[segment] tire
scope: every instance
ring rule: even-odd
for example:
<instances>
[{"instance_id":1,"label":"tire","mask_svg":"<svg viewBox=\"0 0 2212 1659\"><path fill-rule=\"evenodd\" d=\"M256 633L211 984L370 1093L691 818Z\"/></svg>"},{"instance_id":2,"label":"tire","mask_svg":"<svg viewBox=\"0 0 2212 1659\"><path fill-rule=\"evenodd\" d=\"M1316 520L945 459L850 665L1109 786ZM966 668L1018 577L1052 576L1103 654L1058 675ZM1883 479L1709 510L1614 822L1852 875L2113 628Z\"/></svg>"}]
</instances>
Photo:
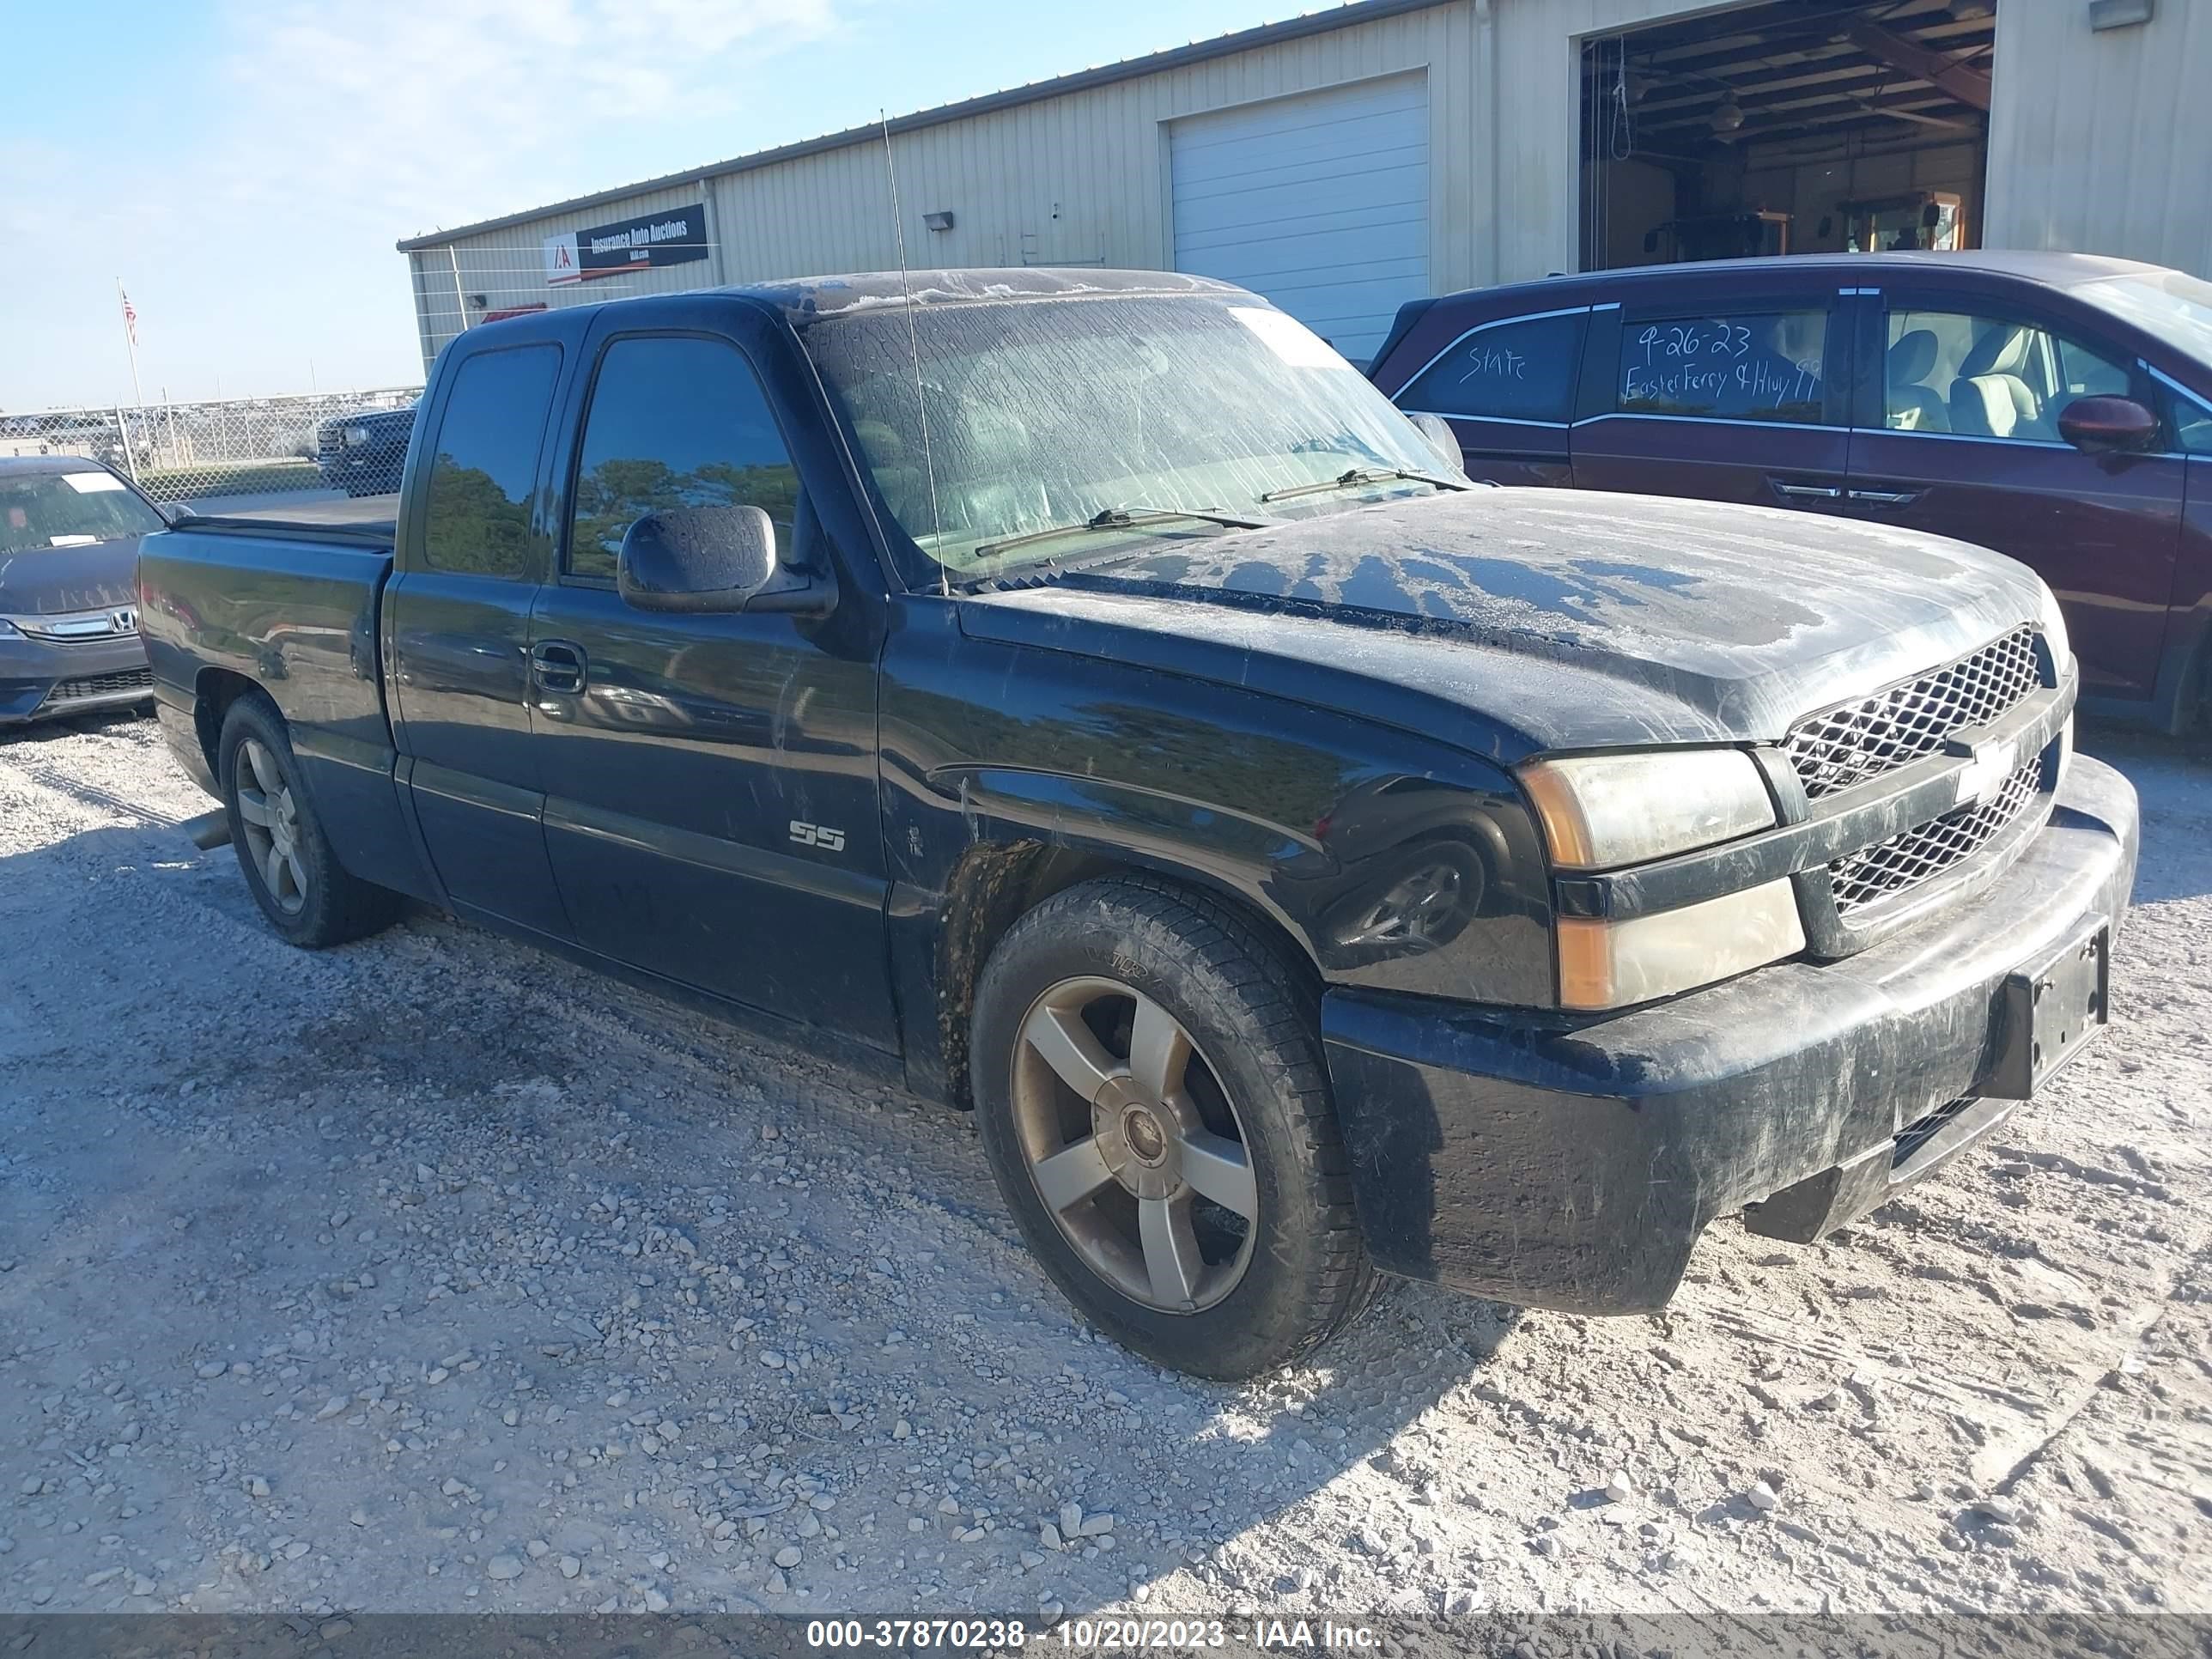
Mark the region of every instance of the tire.
<instances>
[{"instance_id":1,"label":"tire","mask_svg":"<svg viewBox=\"0 0 2212 1659\"><path fill-rule=\"evenodd\" d=\"M1242 1380L1292 1363L1334 1334L1365 1304L1377 1282L1353 1213L1347 1164L1330 1103L1310 972L1279 957L1237 914L1208 897L1146 878L1088 882L1060 893L1018 920L993 952L976 989L970 1067L979 1128L998 1182L1033 1253L1070 1302L1118 1342L1173 1370L1218 1380Z\"/></svg>"},{"instance_id":2,"label":"tire","mask_svg":"<svg viewBox=\"0 0 2212 1659\"><path fill-rule=\"evenodd\" d=\"M301 775L283 718L258 696L247 696L231 705L218 739L218 781L234 848L249 890L273 928L289 943L305 948L323 948L374 934L398 918L402 900L396 893L361 880L341 866L321 826L313 802L301 786Z\"/></svg>"}]
</instances>

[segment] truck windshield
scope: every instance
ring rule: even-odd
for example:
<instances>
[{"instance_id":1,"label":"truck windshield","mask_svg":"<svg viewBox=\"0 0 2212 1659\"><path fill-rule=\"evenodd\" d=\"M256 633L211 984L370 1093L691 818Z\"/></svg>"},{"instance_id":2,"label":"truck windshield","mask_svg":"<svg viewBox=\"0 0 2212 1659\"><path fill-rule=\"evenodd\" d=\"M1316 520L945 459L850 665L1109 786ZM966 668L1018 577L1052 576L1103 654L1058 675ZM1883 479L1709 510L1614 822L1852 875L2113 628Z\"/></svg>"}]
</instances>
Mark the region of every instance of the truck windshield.
<instances>
[{"instance_id":1,"label":"truck windshield","mask_svg":"<svg viewBox=\"0 0 2212 1659\"><path fill-rule=\"evenodd\" d=\"M1424 494L1437 487L1412 476L1443 471L1425 439L1361 374L1304 326L1255 299L1229 295L1059 297L926 305L908 310L887 306L822 319L806 329L805 346L845 412L881 497L920 556L908 580L932 585L941 568L963 579L1049 562L1091 561L1128 542L1229 533L1236 527L1192 514L1262 520L1354 507L1382 494ZM1346 484L1284 500L1281 492L1335 479ZM1086 530L1079 540L1038 535L1066 526Z\"/></svg>"},{"instance_id":2,"label":"truck windshield","mask_svg":"<svg viewBox=\"0 0 2212 1659\"><path fill-rule=\"evenodd\" d=\"M122 481L106 471L88 470L62 472L0 473L0 555L16 555L43 549L83 544L152 533L164 528L161 520Z\"/></svg>"}]
</instances>

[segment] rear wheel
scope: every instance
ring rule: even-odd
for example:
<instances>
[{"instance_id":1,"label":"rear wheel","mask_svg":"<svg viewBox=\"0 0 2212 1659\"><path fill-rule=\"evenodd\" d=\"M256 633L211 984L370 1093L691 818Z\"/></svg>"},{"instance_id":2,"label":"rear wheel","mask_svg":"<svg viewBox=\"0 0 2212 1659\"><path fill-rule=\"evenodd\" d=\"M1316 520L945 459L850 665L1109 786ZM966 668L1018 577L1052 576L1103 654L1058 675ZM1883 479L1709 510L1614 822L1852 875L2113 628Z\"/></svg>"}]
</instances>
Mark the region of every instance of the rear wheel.
<instances>
[{"instance_id":1,"label":"rear wheel","mask_svg":"<svg viewBox=\"0 0 2212 1659\"><path fill-rule=\"evenodd\" d=\"M313 803L301 787L300 770L283 717L258 696L245 696L231 705L218 744L219 780L234 844L250 890L270 922L288 942L315 949L366 936L390 924L398 914L400 896L350 875L335 858Z\"/></svg>"},{"instance_id":2,"label":"rear wheel","mask_svg":"<svg viewBox=\"0 0 2212 1659\"><path fill-rule=\"evenodd\" d=\"M1089 883L1056 896L1018 921L994 953L977 990L972 1082L983 1139L1002 1190L1042 1264L1072 1301L1117 1340L1168 1366L1210 1377L1243 1378L1297 1359L1355 1314L1374 1281L1352 1213L1345 1160L1328 1096L1310 986L1236 914L1206 897L1136 878Z\"/></svg>"}]
</instances>

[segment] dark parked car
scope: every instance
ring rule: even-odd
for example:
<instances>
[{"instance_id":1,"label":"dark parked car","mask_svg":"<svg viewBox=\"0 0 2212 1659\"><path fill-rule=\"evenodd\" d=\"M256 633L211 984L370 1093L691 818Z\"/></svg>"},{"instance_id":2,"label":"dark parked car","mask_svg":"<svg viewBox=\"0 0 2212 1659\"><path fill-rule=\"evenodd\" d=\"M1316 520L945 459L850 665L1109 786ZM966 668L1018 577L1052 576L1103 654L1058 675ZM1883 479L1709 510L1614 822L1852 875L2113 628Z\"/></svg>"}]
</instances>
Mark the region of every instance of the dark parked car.
<instances>
[{"instance_id":1,"label":"dark parked car","mask_svg":"<svg viewBox=\"0 0 2212 1659\"><path fill-rule=\"evenodd\" d=\"M1897 253L1730 261L1562 277L1417 301L1403 308L1371 375L1401 407L1447 418L1476 477L1753 503L1962 538L2021 559L2057 590L2081 664L2085 710L2178 732L2206 720L2212 622L2212 284L2157 266L2071 253Z\"/></svg>"},{"instance_id":2,"label":"dark parked car","mask_svg":"<svg viewBox=\"0 0 2212 1659\"><path fill-rule=\"evenodd\" d=\"M153 685L139 632L135 571L141 537L164 526L161 513L122 477L97 462L76 457L0 458L0 725L148 702Z\"/></svg>"},{"instance_id":3,"label":"dark parked car","mask_svg":"<svg viewBox=\"0 0 2212 1659\"><path fill-rule=\"evenodd\" d=\"M1747 508L1473 487L1322 340L1249 294L1195 276L1029 270L861 276L580 306L464 334L438 359L392 531L215 520L150 539L140 575L163 726L184 765L220 799L252 896L284 938L322 946L375 930L410 894L972 1107L1006 1197L1048 1272L1107 1331L1170 1365L1238 1376L1302 1353L1357 1310L1376 1267L1504 1300L1606 1314L1663 1305L1710 1220L1750 1206L1759 1231L1809 1241L1883 1200L1984 1136L2106 1020L2106 958L2136 861L2136 805L2124 780L2069 746L2076 675L2057 605L2032 571L1963 543Z\"/></svg>"},{"instance_id":4,"label":"dark parked car","mask_svg":"<svg viewBox=\"0 0 2212 1659\"><path fill-rule=\"evenodd\" d=\"M398 410L357 411L323 421L315 429L316 465L326 485L356 497L387 494L398 490L416 415L416 404Z\"/></svg>"}]
</instances>

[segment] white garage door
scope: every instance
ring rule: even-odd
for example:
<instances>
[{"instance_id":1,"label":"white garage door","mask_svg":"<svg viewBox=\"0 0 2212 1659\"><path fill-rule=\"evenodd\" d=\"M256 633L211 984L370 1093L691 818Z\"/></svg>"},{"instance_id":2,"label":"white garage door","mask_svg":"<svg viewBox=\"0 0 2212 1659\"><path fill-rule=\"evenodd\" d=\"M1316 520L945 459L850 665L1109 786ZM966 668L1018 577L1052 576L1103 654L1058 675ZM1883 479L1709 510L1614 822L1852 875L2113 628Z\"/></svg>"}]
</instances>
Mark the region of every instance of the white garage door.
<instances>
[{"instance_id":1,"label":"white garage door","mask_svg":"<svg viewBox=\"0 0 2212 1659\"><path fill-rule=\"evenodd\" d=\"M1378 348L1400 304L1428 293L1428 122L1425 77L1413 74L1177 120L1170 130L1175 268L1231 281L1264 295L1328 339L1353 362L1362 363Z\"/></svg>"}]
</instances>

